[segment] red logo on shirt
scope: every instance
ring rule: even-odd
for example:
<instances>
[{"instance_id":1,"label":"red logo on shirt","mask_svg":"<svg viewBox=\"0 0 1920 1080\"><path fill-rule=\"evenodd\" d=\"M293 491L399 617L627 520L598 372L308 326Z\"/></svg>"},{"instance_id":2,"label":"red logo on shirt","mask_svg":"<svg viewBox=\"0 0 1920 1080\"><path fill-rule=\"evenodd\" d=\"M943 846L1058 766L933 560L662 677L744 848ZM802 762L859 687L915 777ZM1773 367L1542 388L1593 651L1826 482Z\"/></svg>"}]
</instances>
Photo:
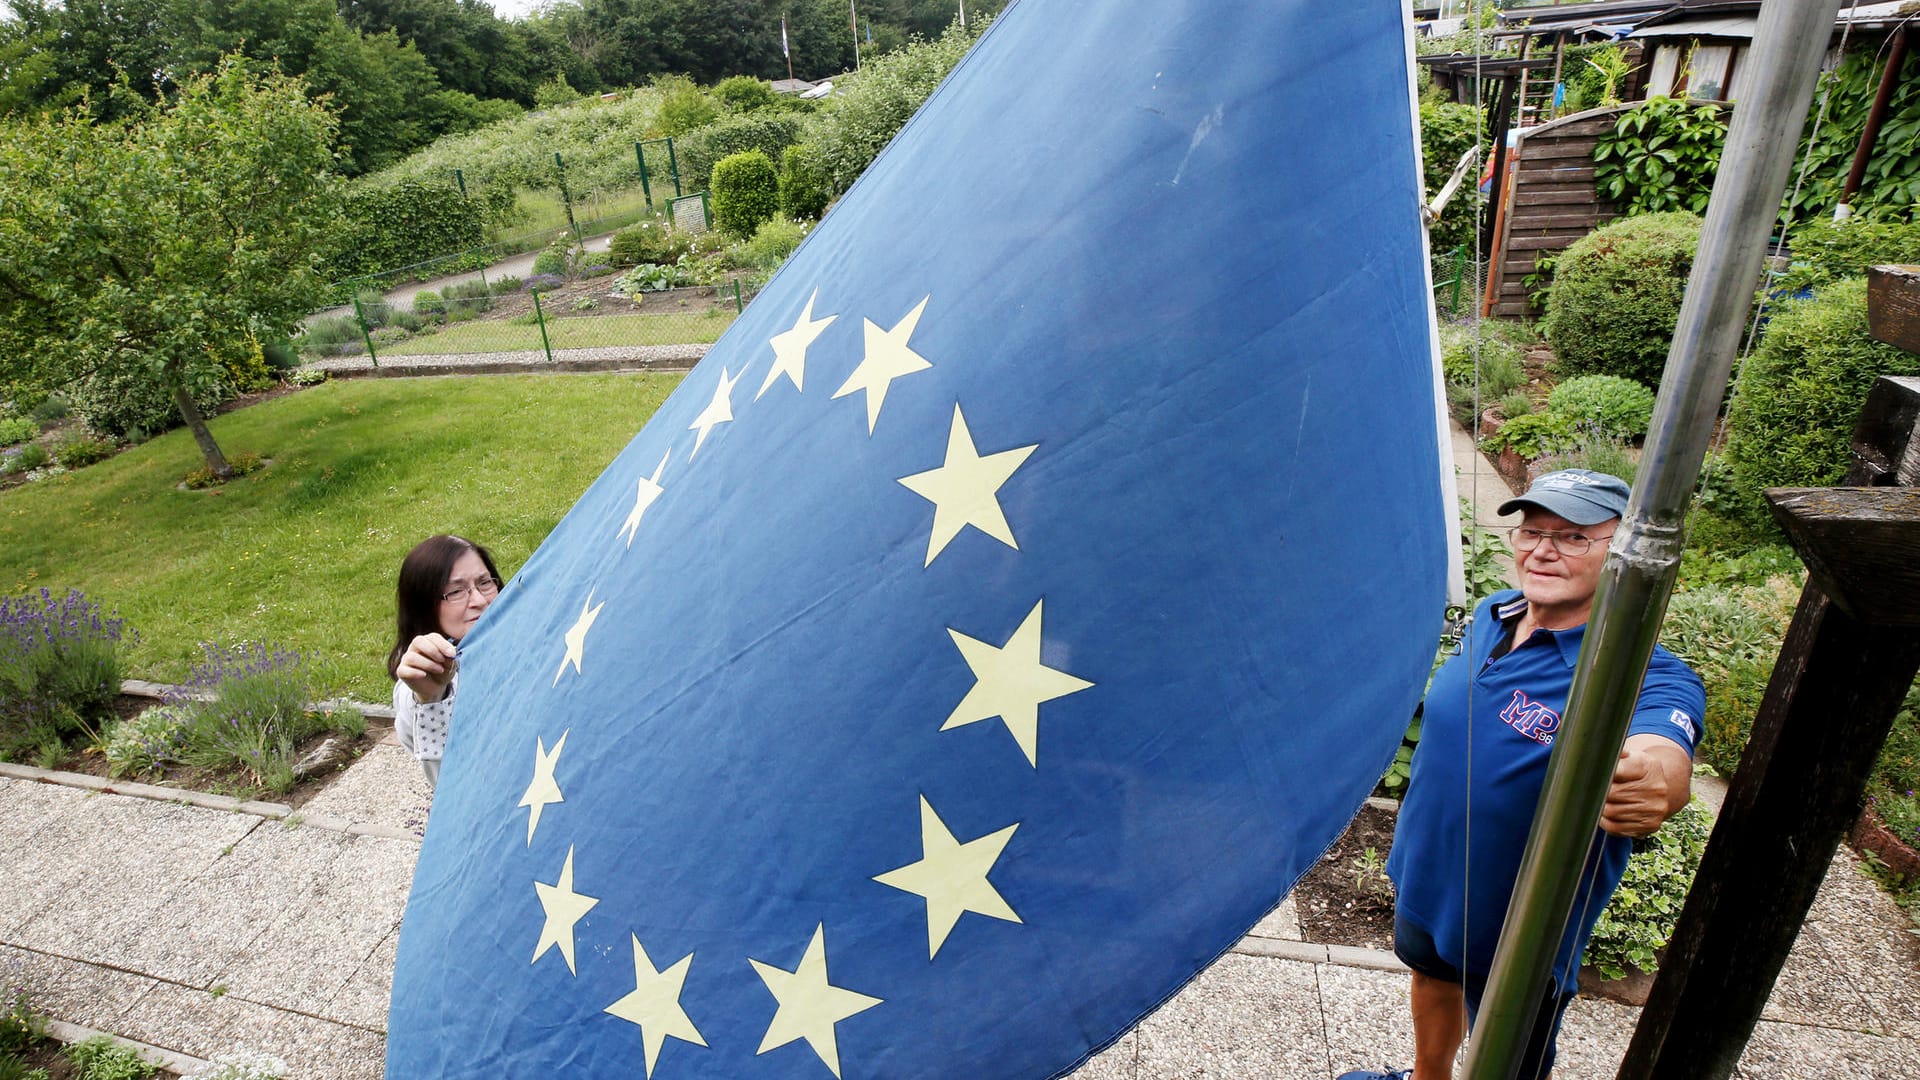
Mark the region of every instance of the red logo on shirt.
<instances>
[{"instance_id":1,"label":"red logo on shirt","mask_svg":"<svg viewBox=\"0 0 1920 1080\"><path fill-rule=\"evenodd\" d=\"M1542 745L1551 745L1561 719L1558 713L1530 699L1521 691L1515 689L1511 701L1500 714L1500 718L1522 734Z\"/></svg>"}]
</instances>

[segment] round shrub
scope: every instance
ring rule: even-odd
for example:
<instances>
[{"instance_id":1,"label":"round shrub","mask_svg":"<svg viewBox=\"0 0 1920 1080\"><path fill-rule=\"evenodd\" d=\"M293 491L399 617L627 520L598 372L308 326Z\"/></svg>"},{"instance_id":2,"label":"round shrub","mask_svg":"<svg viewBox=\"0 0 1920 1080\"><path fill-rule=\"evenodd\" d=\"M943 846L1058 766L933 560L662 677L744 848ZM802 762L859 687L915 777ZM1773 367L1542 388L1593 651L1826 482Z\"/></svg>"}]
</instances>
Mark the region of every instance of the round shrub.
<instances>
[{"instance_id":1,"label":"round shrub","mask_svg":"<svg viewBox=\"0 0 1920 1080\"><path fill-rule=\"evenodd\" d=\"M75 435L58 442L53 451L54 460L63 467L69 469L79 469L106 459L114 454L115 446L113 440L83 435Z\"/></svg>"},{"instance_id":2,"label":"round shrub","mask_svg":"<svg viewBox=\"0 0 1920 1080\"><path fill-rule=\"evenodd\" d=\"M443 315L447 309L447 304L441 293L430 289L423 289L414 294L412 302L412 310L418 316L434 316Z\"/></svg>"},{"instance_id":3,"label":"round shrub","mask_svg":"<svg viewBox=\"0 0 1920 1080\"><path fill-rule=\"evenodd\" d=\"M1701 218L1686 212L1670 212L1622 219L1595 231L1571 245L1556 259L1554 280L1543 328L1565 375L1612 374L1657 387L1667 355L1700 232Z\"/></svg>"},{"instance_id":4,"label":"round shrub","mask_svg":"<svg viewBox=\"0 0 1920 1080\"><path fill-rule=\"evenodd\" d=\"M701 128L675 141L682 179L691 191L711 187L711 175L714 164L728 156L757 149L772 159L777 158L785 148L799 141L802 128L802 119L794 114L774 113L757 113L730 118Z\"/></svg>"},{"instance_id":5,"label":"round shrub","mask_svg":"<svg viewBox=\"0 0 1920 1080\"><path fill-rule=\"evenodd\" d=\"M736 75L721 80L712 88L712 95L731 111L744 113L778 104L779 98L769 83L748 75Z\"/></svg>"},{"instance_id":6,"label":"round shrub","mask_svg":"<svg viewBox=\"0 0 1920 1080\"><path fill-rule=\"evenodd\" d=\"M751 238L738 248L733 261L743 268L771 271L777 269L798 246L808 232L807 227L799 223L777 216L762 223Z\"/></svg>"},{"instance_id":7,"label":"round shrub","mask_svg":"<svg viewBox=\"0 0 1920 1080\"><path fill-rule=\"evenodd\" d=\"M180 426L183 422L170 389L156 372L130 365L97 373L73 384L69 391L75 412L92 431L118 438L137 430L151 435ZM202 414L210 416L216 407L234 396L233 388L223 377L195 384L191 393Z\"/></svg>"},{"instance_id":8,"label":"round shrub","mask_svg":"<svg viewBox=\"0 0 1920 1080\"><path fill-rule=\"evenodd\" d=\"M16 418L0 418L0 446L9 446L36 437L40 431L38 424L29 417L20 417Z\"/></svg>"},{"instance_id":9,"label":"round shrub","mask_svg":"<svg viewBox=\"0 0 1920 1080\"><path fill-rule=\"evenodd\" d=\"M645 263L671 264L692 251L692 236L673 230L663 221L644 221L615 232L610 241L609 252L615 266L633 266Z\"/></svg>"},{"instance_id":10,"label":"round shrub","mask_svg":"<svg viewBox=\"0 0 1920 1080\"><path fill-rule=\"evenodd\" d=\"M824 212L831 198L831 190L824 161L816 150L807 144L795 144L782 149L778 185L779 211L788 218L817 220Z\"/></svg>"},{"instance_id":11,"label":"round shrub","mask_svg":"<svg viewBox=\"0 0 1920 1080\"><path fill-rule=\"evenodd\" d=\"M765 153L755 150L727 156L714 165L711 189L713 217L716 225L730 235L741 238L751 237L760 224L774 217L778 208L778 190L777 175L772 162Z\"/></svg>"},{"instance_id":12,"label":"round shrub","mask_svg":"<svg viewBox=\"0 0 1920 1080\"><path fill-rule=\"evenodd\" d=\"M1732 469L1736 497L1755 521L1769 519L1759 496L1765 487L1814 487L1838 484L1850 465L1850 438L1869 389L1879 375L1920 375L1920 356L1874 340L1868 333L1865 280L1857 278L1829 285L1811 299L1790 301L1778 307L1758 348L1746 363L1729 412L1727 457Z\"/></svg>"},{"instance_id":13,"label":"round shrub","mask_svg":"<svg viewBox=\"0 0 1920 1080\"><path fill-rule=\"evenodd\" d=\"M1620 438L1637 438L1647 434L1656 398L1651 390L1633 380L1610 375L1589 375L1574 378L1555 387L1549 395L1549 409L1568 417L1576 427L1591 427L1596 434Z\"/></svg>"},{"instance_id":14,"label":"round shrub","mask_svg":"<svg viewBox=\"0 0 1920 1080\"><path fill-rule=\"evenodd\" d=\"M553 247L542 251L536 256L532 269L534 275L564 275L567 271L569 261L568 254L564 249Z\"/></svg>"}]
</instances>

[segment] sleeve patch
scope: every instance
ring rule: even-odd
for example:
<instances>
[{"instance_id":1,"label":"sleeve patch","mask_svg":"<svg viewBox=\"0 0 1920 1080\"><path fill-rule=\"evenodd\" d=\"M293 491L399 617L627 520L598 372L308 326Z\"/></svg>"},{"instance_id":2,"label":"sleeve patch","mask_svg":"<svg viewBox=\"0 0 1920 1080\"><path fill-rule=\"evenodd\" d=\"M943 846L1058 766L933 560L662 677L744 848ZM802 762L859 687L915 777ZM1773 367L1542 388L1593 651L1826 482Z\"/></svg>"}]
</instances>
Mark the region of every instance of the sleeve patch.
<instances>
[{"instance_id":1,"label":"sleeve patch","mask_svg":"<svg viewBox=\"0 0 1920 1080\"><path fill-rule=\"evenodd\" d=\"M1677 709L1673 709L1668 718L1670 722L1685 732L1689 743L1697 742L1699 735L1699 729L1694 720L1686 713Z\"/></svg>"}]
</instances>

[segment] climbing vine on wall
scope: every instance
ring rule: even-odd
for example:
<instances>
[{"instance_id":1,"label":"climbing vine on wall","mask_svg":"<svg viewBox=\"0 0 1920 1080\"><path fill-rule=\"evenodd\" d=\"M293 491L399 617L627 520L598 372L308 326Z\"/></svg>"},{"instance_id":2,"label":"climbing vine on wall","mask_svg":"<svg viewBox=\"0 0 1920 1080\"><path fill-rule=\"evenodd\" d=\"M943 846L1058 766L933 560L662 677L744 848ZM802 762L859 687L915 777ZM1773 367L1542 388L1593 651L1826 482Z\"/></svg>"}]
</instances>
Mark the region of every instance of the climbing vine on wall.
<instances>
[{"instance_id":1,"label":"climbing vine on wall","mask_svg":"<svg viewBox=\"0 0 1920 1080\"><path fill-rule=\"evenodd\" d=\"M1727 130L1721 106L1656 96L1641 106L1621 114L1612 131L1601 134L1595 148L1595 183L1601 193L1629 216L1675 210L1704 212L1718 166Z\"/></svg>"},{"instance_id":2,"label":"climbing vine on wall","mask_svg":"<svg viewBox=\"0 0 1920 1080\"><path fill-rule=\"evenodd\" d=\"M1862 50L1849 53L1837 69L1823 77L1821 87L1828 95L1826 116L1812 145L1807 145L1818 113L1818 92L1807 120L1800 159L1796 162L1794 178L1804 177L1797 197L1791 190L1783 214L1791 223L1829 214L1837 204L1885 65L1884 53ZM1920 200L1920 131L1920 54L1909 54L1873 150L1860 190L1851 201L1856 214L1872 220L1912 220Z\"/></svg>"}]
</instances>

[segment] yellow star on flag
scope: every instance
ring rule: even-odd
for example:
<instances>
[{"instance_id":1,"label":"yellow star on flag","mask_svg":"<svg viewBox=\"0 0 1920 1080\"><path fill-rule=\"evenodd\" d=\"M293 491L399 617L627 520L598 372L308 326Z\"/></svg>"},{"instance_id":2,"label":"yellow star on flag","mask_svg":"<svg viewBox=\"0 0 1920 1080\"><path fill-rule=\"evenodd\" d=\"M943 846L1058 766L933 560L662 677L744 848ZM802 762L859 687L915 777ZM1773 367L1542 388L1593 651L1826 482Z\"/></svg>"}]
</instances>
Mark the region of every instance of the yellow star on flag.
<instances>
[{"instance_id":1,"label":"yellow star on flag","mask_svg":"<svg viewBox=\"0 0 1920 1080\"><path fill-rule=\"evenodd\" d=\"M835 1027L838 1022L879 1004L884 1000L831 985L828 981L824 941L824 924L818 925L797 969L791 972L756 960L748 959L778 1003L776 1012L756 1054L762 1054L803 1037L836 1077L841 1076Z\"/></svg>"},{"instance_id":2,"label":"yellow star on flag","mask_svg":"<svg viewBox=\"0 0 1920 1080\"><path fill-rule=\"evenodd\" d=\"M932 364L910 348L908 342L931 296L925 298L893 328L883 331L870 320L864 320L865 356L845 382L831 397L836 399L862 390L866 391L866 406L871 435L891 382L901 376L930 368Z\"/></svg>"},{"instance_id":3,"label":"yellow star on flag","mask_svg":"<svg viewBox=\"0 0 1920 1080\"><path fill-rule=\"evenodd\" d=\"M566 651L554 677L553 685L557 685L558 679L570 662L577 674L581 673L581 664L585 639L605 603L592 605L593 590L589 595L576 622L563 636Z\"/></svg>"},{"instance_id":4,"label":"yellow star on flag","mask_svg":"<svg viewBox=\"0 0 1920 1080\"><path fill-rule=\"evenodd\" d=\"M936 505L925 564L929 564L966 527L970 525L1014 549L1019 549L997 498L997 492L1037 447L1037 443L983 456L978 453L959 405L955 405L944 464L937 468L900 478L898 482Z\"/></svg>"},{"instance_id":5,"label":"yellow star on flag","mask_svg":"<svg viewBox=\"0 0 1920 1080\"><path fill-rule=\"evenodd\" d=\"M767 392L780 376L786 375L798 393L803 390L804 369L806 352L815 339L837 319L837 315L830 315L818 320L811 318L818 292L816 288L792 328L773 336L769 341L775 352L775 362L755 396L756 401Z\"/></svg>"},{"instance_id":6,"label":"yellow star on flag","mask_svg":"<svg viewBox=\"0 0 1920 1080\"><path fill-rule=\"evenodd\" d=\"M730 422L733 418L730 405L730 395L740 376L732 375L723 367L720 380L716 387L713 399L687 428L698 432L694 449L689 455L690 462L713 427L721 423Z\"/></svg>"},{"instance_id":7,"label":"yellow star on flag","mask_svg":"<svg viewBox=\"0 0 1920 1080\"><path fill-rule=\"evenodd\" d=\"M923 859L875 877L875 881L925 898L930 960L934 958L962 914L969 911L1016 923L1023 921L986 878L1018 827L1018 823L965 843L958 841L922 794L920 804Z\"/></svg>"},{"instance_id":8,"label":"yellow star on flag","mask_svg":"<svg viewBox=\"0 0 1920 1080\"><path fill-rule=\"evenodd\" d=\"M617 535L625 535L629 550L644 514L664 491L659 482L671 452L670 447L650 478L639 479L635 503Z\"/></svg>"},{"instance_id":9,"label":"yellow star on flag","mask_svg":"<svg viewBox=\"0 0 1920 1080\"><path fill-rule=\"evenodd\" d=\"M571 972L577 974L575 967L574 926L600 900L575 892L573 888L574 869L573 864L574 850L571 844L557 884L549 885L536 880L534 885L545 914L545 921L532 960L535 964L548 949L558 947Z\"/></svg>"},{"instance_id":10,"label":"yellow star on flag","mask_svg":"<svg viewBox=\"0 0 1920 1080\"><path fill-rule=\"evenodd\" d=\"M545 805L565 801L554 777L554 769L570 729L562 734L550 753L545 749L543 741L536 736L536 757L533 777L518 806L531 808L526 842L530 846Z\"/></svg>"},{"instance_id":11,"label":"yellow star on flag","mask_svg":"<svg viewBox=\"0 0 1920 1080\"><path fill-rule=\"evenodd\" d=\"M943 731L999 716L1032 765L1037 768L1038 707L1041 703L1095 686L1092 682L1041 664L1040 657L1043 601L1038 601L1003 647L996 647L949 628L950 635L976 677L976 682L942 725Z\"/></svg>"},{"instance_id":12,"label":"yellow star on flag","mask_svg":"<svg viewBox=\"0 0 1920 1080\"><path fill-rule=\"evenodd\" d=\"M705 1047L706 1043L678 1001L694 954L690 953L664 971L657 971L637 936L631 935L636 985L634 990L605 1008L605 1012L640 1026L645 1059L646 1076L651 1077L665 1040L670 1037Z\"/></svg>"}]
</instances>

